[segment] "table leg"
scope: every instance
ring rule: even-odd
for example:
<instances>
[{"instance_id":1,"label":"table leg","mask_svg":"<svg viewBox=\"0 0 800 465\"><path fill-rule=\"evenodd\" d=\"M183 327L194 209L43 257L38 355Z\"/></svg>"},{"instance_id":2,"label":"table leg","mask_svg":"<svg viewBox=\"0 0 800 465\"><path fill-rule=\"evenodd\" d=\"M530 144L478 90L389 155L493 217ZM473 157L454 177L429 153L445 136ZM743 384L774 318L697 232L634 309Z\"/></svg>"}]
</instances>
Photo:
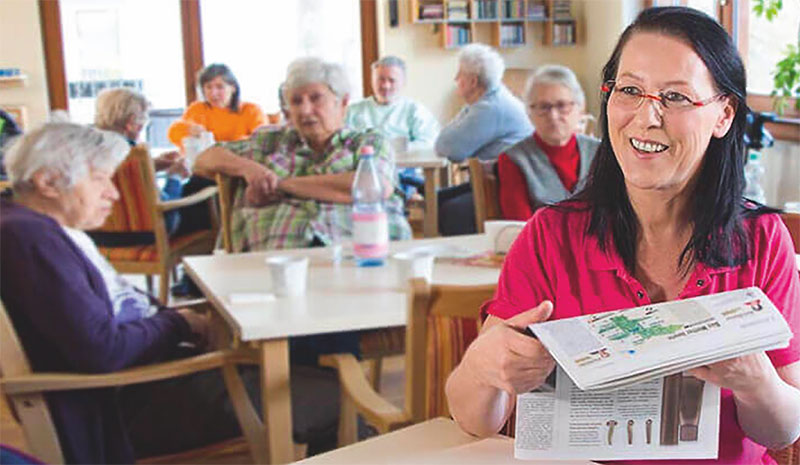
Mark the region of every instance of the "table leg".
<instances>
[{"instance_id":1,"label":"table leg","mask_svg":"<svg viewBox=\"0 0 800 465\"><path fill-rule=\"evenodd\" d=\"M439 168L424 168L425 186L425 209L423 231L425 237L435 237L439 235L438 218L438 208L437 193L439 186Z\"/></svg>"},{"instance_id":2,"label":"table leg","mask_svg":"<svg viewBox=\"0 0 800 465\"><path fill-rule=\"evenodd\" d=\"M262 407L269 463L274 464L282 464L294 461L294 448L292 440L292 427L291 404L289 377L289 355L287 339L262 341L260 345Z\"/></svg>"}]
</instances>

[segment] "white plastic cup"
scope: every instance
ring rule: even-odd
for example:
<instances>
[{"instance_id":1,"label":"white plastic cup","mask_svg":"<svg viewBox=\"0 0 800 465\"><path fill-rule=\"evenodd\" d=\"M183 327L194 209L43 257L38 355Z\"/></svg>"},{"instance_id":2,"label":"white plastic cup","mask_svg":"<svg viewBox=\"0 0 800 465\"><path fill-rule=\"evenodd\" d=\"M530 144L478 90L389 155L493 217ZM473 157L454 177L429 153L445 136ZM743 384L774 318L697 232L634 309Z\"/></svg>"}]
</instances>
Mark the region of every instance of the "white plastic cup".
<instances>
[{"instance_id":1,"label":"white plastic cup","mask_svg":"<svg viewBox=\"0 0 800 465\"><path fill-rule=\"evenodd\" d=\"M391 146L395 154L397 155L406 153L408 150L408 143L409 141L407 137L403 136L399 136L391 139L390 142Z\"/></svg>"},{"instance_id":2,"label":"white plastic cup","mask_svg":"<svg viewBox=\"0 0 800 465\"><path fill-rule=\"evenodd\" d=\"M182 143L184 148L184 152L186 161L190 171L198 155L205 150L214 145L215 142L213 133L205 131L196 136L188 136L182 139Z\"/></svg>"},{"instance_id":3,"label":"white plastic cup","mask_svg":"<svg viewBox=\"0 0 800 465\"><path fill-rule=\"evenodd\" d=\"M273 292L279 296L300 296L304 294L306 290L306 286L308 270L308 257L290 256L272 256L265 259L270 270L273 288Z\"/></svg>"},{"instance_id":4,"label":"white plastic cup","mask_svg":"<svg viewBox=\"0 0 800 465\"><path fill-rule=\"evenodd\" d=\"M190 170L193 166L195 160L199 153L203 151L203 142L201 138L192 136L188 136L184 138L183 137L182 141L184 152L186 162Z\"/></svg>"},{"instance_id":5,"label":"white plastic cup","mask_svg":"<svg viewBox=\"0 0 800 465\"><path fill-rule=\"evenodd\" d=\"M422 278L431 283L435 256L427 251L408 251L394 254L392 257L396 263L398 284L402 287L408 286L408 280L415 278Z\"/></svg>"},{"instance_id":6,"label":"white plastic cup","mask_svg":"<svg viewBox=\"0 0 800 465\"><path fill-rule=\"evenodd\" d=\"M524 227L526 223L522 221L500 220L490 220L484 222L484 230L489 239L495 253L499 254L503 254L507 253L513 243Z\"/></svg>"}]
</instances>

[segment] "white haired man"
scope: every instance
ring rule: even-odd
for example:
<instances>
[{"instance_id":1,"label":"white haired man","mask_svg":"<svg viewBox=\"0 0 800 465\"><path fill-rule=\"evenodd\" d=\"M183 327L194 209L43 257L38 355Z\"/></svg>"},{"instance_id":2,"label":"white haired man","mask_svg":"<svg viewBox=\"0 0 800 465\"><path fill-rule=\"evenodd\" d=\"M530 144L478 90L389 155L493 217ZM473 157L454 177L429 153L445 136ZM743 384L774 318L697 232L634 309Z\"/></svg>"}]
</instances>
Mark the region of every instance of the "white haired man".
<instances>
[{"instance_id":1,"label":"white haired man","mask_svg":"<svg viewBox=\"0 0 800 465\"><path fill-rule=\"evenodd\" d=\"M347 112L346 123L349 127L360 130L375 128L382 132L390 141L402 141L394 144L395 150L403 146L408 150L428 149L433 147L440 130L440 124L429 110L417 102L401 95L406 81L406 66L403 60L395 56L385 56L371 65L372 73L372 89L374 95L350 105ZM400 181L407 198L424 186L424 180L414 168L408 168L400 171Z\"/></svg>"},{"instance_id":2,"label":"white haired man","mask_svg":"<svg viewBox=\"0 0 800 465\"><path fill-rule=\"evenodd\" d=\"M505 66L499 54L491 48L482 44L472 44L463 48L459 55L459 67L455 78L458 95L467 103L451 122L442 128L435 145L437 154L454 162L460 162L473 157L483 160L494 160L506 148L529 136L534 130L528 118L523 104L507 90L501 81ZM438 199L440 232L444 235L469 234L475 232L474 204L469 183L441 190Z\"/></svg>"}]
</instances>

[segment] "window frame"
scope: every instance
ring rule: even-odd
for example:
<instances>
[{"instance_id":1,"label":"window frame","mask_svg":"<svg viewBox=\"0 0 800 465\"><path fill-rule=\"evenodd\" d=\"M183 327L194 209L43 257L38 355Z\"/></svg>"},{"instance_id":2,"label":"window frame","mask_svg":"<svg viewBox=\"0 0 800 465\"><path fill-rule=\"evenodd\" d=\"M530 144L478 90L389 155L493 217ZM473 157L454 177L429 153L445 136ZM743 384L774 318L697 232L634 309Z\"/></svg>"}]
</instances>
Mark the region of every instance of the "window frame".
<instances>
[{"instance_id":1,"label":"window frame","mask_svg":"<svg viewBox=\"0 0 800 465\"><path fill-rule=\"evenodd\" d=\"M41 31L44 49L46 76L50 109L68 110L67 84L62 31L60 13L60 0L38 0L41 20ZM187 106L197 99L195 82L195 74L204 67L203 57L201 11L199 0L179 0L182 32L182 44L184 56L184 81ZM371 95L371 63L378 59L376 3L374 0L359 0L361 21L363 96Z\"/></svg>"},{"instance_id":2,"label":"window frame","mask_svg":"<svg viewBox=\"0 0 800 465\"><path fill-rule=\"evenodd\" d=\"M752 13L750 0L716 0L721 26L734 38L734 42L746 67L748 55L750 17ZM800 112L795 108L796 98L790 98L784 114L779 118L781 122L765 124L767 128L776 139L796 142L800 142ZM748 94L747 104L752 111L765 112L773 112L773 98L767 94L754 94ZM676 5L687 6L688 0L645 0L645 7Z\"/></svg>"}]
</instances>

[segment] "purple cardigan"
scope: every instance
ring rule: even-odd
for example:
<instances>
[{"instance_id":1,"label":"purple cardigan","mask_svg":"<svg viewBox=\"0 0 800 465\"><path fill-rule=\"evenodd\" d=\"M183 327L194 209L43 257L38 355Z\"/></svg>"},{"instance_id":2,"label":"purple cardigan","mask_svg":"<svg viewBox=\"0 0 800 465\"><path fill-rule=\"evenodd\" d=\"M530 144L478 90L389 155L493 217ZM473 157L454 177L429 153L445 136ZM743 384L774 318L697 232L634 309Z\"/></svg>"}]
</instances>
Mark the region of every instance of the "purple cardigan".
<instances>
[{"instance_id":1,"label":"purple cardigan","mask_svg":"<svg viewBox=\"0 0 800 465\"><path fill-rule=\"evenodd\" d=\"M151 318L119 324L114 321L111 303L102 278L96 269L53 219L2 198L0 205L0 294L34 371L94 373L106 373L164 358L180 341L188 339L191 330L185 320L172 310L162 310ZM54 392L46 395L67 463L133 463L134 456L118 411L116 390L110 388Z\"/></svg>"}]
</instances>

